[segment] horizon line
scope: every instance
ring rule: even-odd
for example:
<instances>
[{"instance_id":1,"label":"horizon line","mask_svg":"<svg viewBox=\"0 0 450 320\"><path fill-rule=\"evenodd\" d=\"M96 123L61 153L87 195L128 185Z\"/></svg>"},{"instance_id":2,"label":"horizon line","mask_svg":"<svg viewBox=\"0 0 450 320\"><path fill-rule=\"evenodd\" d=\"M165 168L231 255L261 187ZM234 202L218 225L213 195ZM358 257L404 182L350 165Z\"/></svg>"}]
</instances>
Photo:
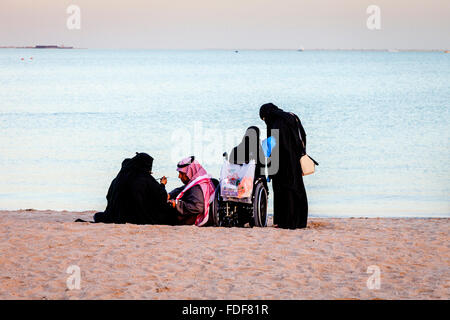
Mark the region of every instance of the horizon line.
<instances>
[{"instance_id":1,"label":"horizon line","mask_svg":"<svg viewBox=\"0 0 450 320\"><path fill-rule=\"evenodd\" d=\"M138 48L140 47L131 48L99 47L101 48L78 47L73 47L69 46L54 48L37 48L34 46L22 46L0 45L0 49L33 49L48 50L63 49L72 50L76 49L91 50L142 50L165 51L296 51L300 52L305 51L384 51L423 52L450 51L449 49L439 48L427 49L407 48L409 49L389 48L383 48L379 49L369 48L312 48L308 49L304 48L195 48Z\"/></svg>"}]
</instances>

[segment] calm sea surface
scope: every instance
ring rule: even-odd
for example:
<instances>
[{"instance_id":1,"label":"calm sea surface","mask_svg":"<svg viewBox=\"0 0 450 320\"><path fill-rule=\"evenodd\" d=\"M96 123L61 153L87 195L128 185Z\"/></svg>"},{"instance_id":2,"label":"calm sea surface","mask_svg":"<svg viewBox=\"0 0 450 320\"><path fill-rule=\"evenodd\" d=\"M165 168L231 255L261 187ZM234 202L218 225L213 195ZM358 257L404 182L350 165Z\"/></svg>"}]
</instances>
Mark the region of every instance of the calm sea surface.
<instances>
[{"instance_id":1,"label":"calm sea surface","mask_svg":"<svg viewBox=\"0 0 450 320\"><path fill-rule=\"evenodd\" d=\"M105 196L110 182L118 172L122 160L138 151L150 153L155 159L154 165L155 177L169 176L168 190L179 185L175 169L176 161L195 153L212 176L219 176L223 152L231 149L250 125L259 125L265 136L265 124L258 118L260 104L272 102L299 115L308 135L308 151L320 164L317 173L304 178L312 216L413 216L417 217L450 216L450 54L436 53L249 51L185 51L107 50L44 50L0 49L0 209L34 208L38 209L103 210L106 204Z\"/></svg>"}]
</instances>

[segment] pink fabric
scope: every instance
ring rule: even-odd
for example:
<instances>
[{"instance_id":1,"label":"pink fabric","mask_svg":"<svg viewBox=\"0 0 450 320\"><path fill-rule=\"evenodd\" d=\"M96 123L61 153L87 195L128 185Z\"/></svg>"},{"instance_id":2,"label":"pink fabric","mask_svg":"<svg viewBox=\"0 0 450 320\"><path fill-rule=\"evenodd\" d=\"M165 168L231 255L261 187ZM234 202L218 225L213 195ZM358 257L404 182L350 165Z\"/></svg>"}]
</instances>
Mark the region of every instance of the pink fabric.
<instances>
[{"instance_id":1,"label":"pink fabric","mask_svg":"<svg viewBox=\"0 0 450 320\"><path fill-rule=\"evenodd\" d=\"M214 194L215 190L209 175L208 175L206 171L200 164L196 159L192 163L185 167L181 168L177 168L177 172L178 171L186 173L187 177L189 178L189 182L183 190L177 197L177 200L181 199L185 192L197 184L201 187L204 199L204 213L198 215L194 225L200 226L205 225L209 218L209 207L210 199ZM188 163L191 161L191 157L184 159L177 164L179 165Z\"/></svg>"},{"instance_id":2,"label":"pink fabric","mask_svg":"<svg viewBox=\"0 0 450 320\"><path fill-rule=\"evenodd\" d=\"M206 175L207 173L206 171L200 164L197 160L194 160L191 164L185 167L181 168L177 168L177 172L178 171L185 173L189 179L191 181L195 179L199 176ZM189 157L182 160L178 163L178 165L182 165L190 162L191 161L191 157Z\"/></svg>"}]
</instances>

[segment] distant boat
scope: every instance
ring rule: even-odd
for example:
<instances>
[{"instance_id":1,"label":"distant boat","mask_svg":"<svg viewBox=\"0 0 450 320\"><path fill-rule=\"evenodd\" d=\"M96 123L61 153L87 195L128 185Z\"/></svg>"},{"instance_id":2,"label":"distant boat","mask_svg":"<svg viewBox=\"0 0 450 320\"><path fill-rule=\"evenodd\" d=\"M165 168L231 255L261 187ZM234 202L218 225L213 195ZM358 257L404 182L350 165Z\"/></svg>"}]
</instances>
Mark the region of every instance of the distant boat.
<instances>
[{"instance_id":1,"label":"distant boat","mask_svg":"<svg viewBox=\"0 0 450 320\"><path fill-rule=\"evenodd\" d=\"M73 49L73 47L69 47L53 45L37 45L33 48L40 49Z\"/></svg>"},{"instance_id":2,"label":"distant boat","mask_svg":"<svg viewBox=\"0 0 450 320\"><path fill-rule=\"evenodd\" d=\"M304 49L305 48L301 47L296 51L301 52L305 51L304 50Z\"/></svg>"},{"instance_id":3,"label":"distant boat","mask_svg":"<svg viewBox=\"0 0 450 320\"><path fill-rule=\"evenodd\" d=\"M394 53L400 52L396 49L389 49L386 51Z\"/></svg>"}]
</instances>

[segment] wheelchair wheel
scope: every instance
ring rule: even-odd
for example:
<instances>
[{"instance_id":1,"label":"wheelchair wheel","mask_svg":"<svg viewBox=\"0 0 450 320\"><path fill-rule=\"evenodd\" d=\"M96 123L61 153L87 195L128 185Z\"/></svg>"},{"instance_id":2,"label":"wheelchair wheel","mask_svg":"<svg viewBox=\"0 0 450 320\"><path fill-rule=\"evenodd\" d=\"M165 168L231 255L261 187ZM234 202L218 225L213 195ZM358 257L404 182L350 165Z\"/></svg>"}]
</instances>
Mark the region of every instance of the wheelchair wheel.
<instances>
[{"instance_id":1,"label":"wheelchair wheel","mask_svg":"<svg viewBox=\"0 0 450 320\"><path fill-rule=\"evenodd\" d=\"M214 200L211 202L210 207L210 214L213 218L213 222L214 226L221 226L221 222L219 209L220 193L219 181L216 179L212 179L212 181L216 189Z\"/></svg>"},{"instance_id":2,"label":"wheelchair wheel","mask_svg":"<svg viewBox=\"0 0 450 320\"><path fill-rule=\"evenodd\" d=\"M219 195L217 191L215 197L215 198L212 204L211 204L212 206L214 202L214 210L212 211L211 212L213 216L213 218L214 226L219 227L223 224L222 223L220 215L221 213L219 207L219 201L220 193Z\"/></svg>"},{"instance_id":3,"label":"wheelchair wheel","mask_svg":"<svg viewBox=\"0 0 450 320\"><path fill-rule=\"evenodd\" d=\"M268 196L267 191L263 184L260 180L255 187L253 201L253 219L255 227L267 227L267 212Z\"/></svg>"}]
</instances>

